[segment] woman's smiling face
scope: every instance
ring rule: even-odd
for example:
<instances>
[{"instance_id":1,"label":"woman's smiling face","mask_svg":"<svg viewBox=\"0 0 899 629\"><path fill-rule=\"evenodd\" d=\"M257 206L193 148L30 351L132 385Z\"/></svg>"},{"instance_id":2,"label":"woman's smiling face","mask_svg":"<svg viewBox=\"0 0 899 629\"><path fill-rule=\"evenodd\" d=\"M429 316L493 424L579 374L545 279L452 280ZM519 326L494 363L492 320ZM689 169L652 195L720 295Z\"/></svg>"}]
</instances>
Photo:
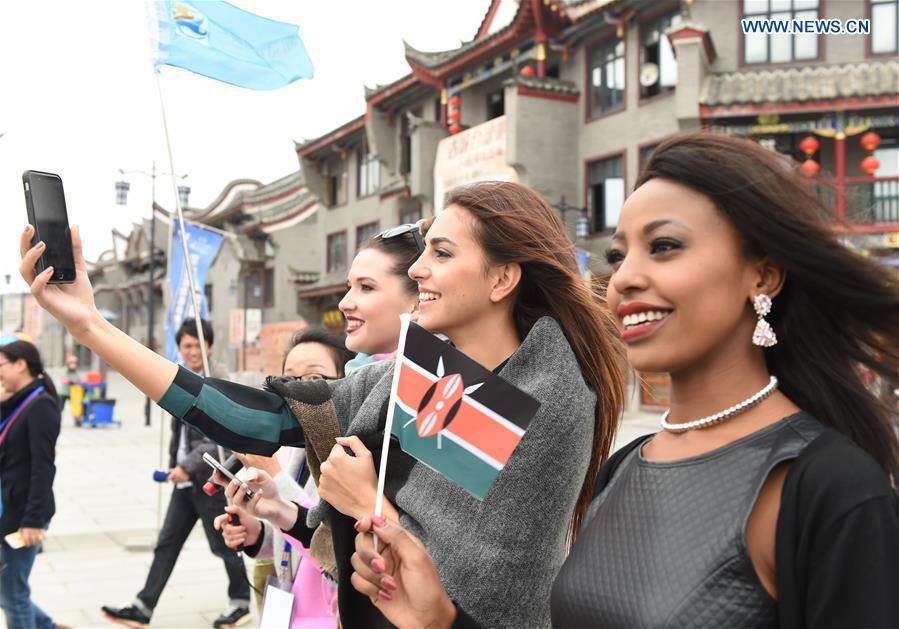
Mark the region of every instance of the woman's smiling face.
<instances>
[{"instance_id":1,"label":"woman's smiling face","mask_svg":"<svg viewBox=\"0 0 899 629\"><path fill-rule=\"evenodd\" d=\"M755 320L749 300L759 279L757 263L743 253L742 243L734 227L706 196L670 180L652 179L636 190L626 201L607 257L613 271L608 290L609 308L617 315L631 365L639 371L676 372L723 351L749 349Z\"/></svg>"},{"instance_id":2,"label":"woman's smiling face","mask_svg":"<svg viewBox=\"0 0 899 629\"><path fill-rule=\"evenodd\" d=\"M397 261L392 255L370 248L360 250L354 259L348 277L348 291L338 306L347 319L347 330L346 347L353 351L372 354L396 351L400 330L399 314L412 312L419 297L408 292L406 278L393 272Z\"/></svg>"},{"instance_id":3,"label":"woman's smiling face","mask_svg":"<svg viewBox=\"0 0 899 629\"><path fill-rule=\"evenodd\" d=\"M491 300L494 284L491 277L485 252L474 236L475 217L467 210L457 205L450 205L437 216L427 233L425 251L409 270L409 276L419 284L419 307L418 324L433 332L439 332L453 338L453 331L477 319L495 304Z\"/></svg>"}]
</instances>

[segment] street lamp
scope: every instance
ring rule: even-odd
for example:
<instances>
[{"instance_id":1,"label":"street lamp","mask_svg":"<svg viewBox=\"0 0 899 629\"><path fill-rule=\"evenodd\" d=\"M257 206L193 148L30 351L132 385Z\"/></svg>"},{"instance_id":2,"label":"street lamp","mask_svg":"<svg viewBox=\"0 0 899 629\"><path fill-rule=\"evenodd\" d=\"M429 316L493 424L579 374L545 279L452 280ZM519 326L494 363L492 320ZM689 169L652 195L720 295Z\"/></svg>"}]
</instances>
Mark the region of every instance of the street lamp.
<instances>
[{"instance_id":1,"label":"street lamp","mask_svg":"<svg viewBox=\"0 0 899 629\"><path fill-rule=\"evenodd\" d=\"M563 194L558 205L554 206L560 213L563 222L567 225L566 216L569 211L575 211L580 213L576 220L575 227L575 235L577 239L584 239L589 235L590 229L589 219L587 215L587 210L585 207L581 208L569 205L566 201Z\"/></svg>"},{"instance_id":2,"label":"street lamp","mask_svg":"<svg viewBox=\"0 0 899 629\"><path fill-rule=\"evenodd\" d=\"M132 174L138 174L150 177L152 190L151 197L151 223L149 268L148 315L148 325L147 344L150 349L155 351L154 332L155 317L154 302L154 275L156 252L155 242L156 224L155 195L156 191L155 184L157 176L176 176L171 172L157 172L154 160L151 171L134 170L126 171L119 169L121 176ZM127 195L130 189L130 184L123 179L115 183L116 203L120 205L127 205ZM182 207L186 207L190 188L183 184L177 188ZM151 400L147 396L145 404L145 426L151 426ZM183 180L188 176L185 174L179 178Z\"/></svg>"}]
</instances>

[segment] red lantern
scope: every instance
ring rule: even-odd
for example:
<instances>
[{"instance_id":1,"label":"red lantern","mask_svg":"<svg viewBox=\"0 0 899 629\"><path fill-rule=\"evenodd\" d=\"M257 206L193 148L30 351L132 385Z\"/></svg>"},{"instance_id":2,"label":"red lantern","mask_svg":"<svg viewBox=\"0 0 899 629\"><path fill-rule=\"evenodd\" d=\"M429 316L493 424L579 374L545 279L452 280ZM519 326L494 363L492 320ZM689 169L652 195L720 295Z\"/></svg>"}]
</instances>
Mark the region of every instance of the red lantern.
<instances>
[{"instance_id":1,"label":"red lantern","mask_svg":"<svg viewBox=\"0 0 899 629\"><path fill-rule=\"evenodd\" d=\"M878 148L881 142L881 137L875 132L871 131L866 133L860 138L860 142L863 148L868 151L871 152Z\"/></svg>"},{"instance_id":2,"label":"red lantern","mask_svg":"<svg viewBox=\"0 0 899 629\"><path fill-rule=\"evenodd\" d=\"M453 95L453 96L449 98L449 103L450 107L457 109L460 107L461 103L461 97L457 95Z\"/></svg>"},{"instance_id":3,"label":"red lantern","mask_svg":"<svg viewBox=\"0 0 899 629\"><path fill-rule=\"evenodd\" d=\"M457 122L450 125L449 130L451 134L455 134L460 132L462 130L462 126Z\"/></svg>"},{"instance_id":4,"label":"red lantern","mask_svg":"<svg viewBox=\"0 0 899 629\"><path fill-rule=\"evenodd\" d=\"M520 71L520 76L528 78L535 76L535 72L534 68L530 65L524 65Z\"/></svg>"},{"instance_id":5,"label":"red lantern","mask_svg":"<svg viewBox=\"0 0 899 629\"><path fill-rule=\"evenodd\" d=\"M451 121L455 122L459 122L461 118L461 111L457 109L456 109L449 111L448 117Z\"/></svg>"},{"instance_id":6,"label":"red lantern","mask_svg":"<svg viewBox=\"0 0 899 629\"><path fill-rule=\"evenodd\" d=\"M811 159L807 159L800 167L800 171L806 176L811 178L817 176L820 171L820 165L815 161Z\"/></svg>"},{"instance_id":7,"label":"red lantern","mask_svg":"<svg viewBox=\"0 0 899 629\"><path fill-rule=\"evenodd\" d=\"M869 176L873 176L875 172L879 169L880 163L878 159L872 155L871 155L862 160L860 165L861 169Z\"/></svg>"},{"instance_id":8,"label":"red lantern","mask_svg":"<svg viewBox=\"0 0 899 629\"><path fill-rule=\"evenodd\" d=\"M820 146L820 142L813 136L807 136L799 143L799 147L807 157L811 157L815 152L817 152Z\"/></svg>"}]
</instances>

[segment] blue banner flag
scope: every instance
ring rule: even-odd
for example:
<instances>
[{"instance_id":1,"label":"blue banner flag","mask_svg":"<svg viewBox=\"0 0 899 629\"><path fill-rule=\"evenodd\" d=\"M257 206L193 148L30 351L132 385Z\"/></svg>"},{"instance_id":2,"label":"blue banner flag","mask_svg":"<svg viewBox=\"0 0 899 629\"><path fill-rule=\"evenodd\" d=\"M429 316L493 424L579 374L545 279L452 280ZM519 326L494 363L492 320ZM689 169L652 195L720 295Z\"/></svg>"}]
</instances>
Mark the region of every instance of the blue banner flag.
<instances>
[{"instance_id":1,"label":"blue banner flag","mask_svg":"<svg viewBox=\"0 0 899 629\"><path fill-rule=\"evenodd\" d=\"M169 360L182 364L175 338L175 333L185 319L194 317L187 272L185 267L179 222L175 219L173 225L173 236L170 249L170 263L169 278L171 297L166 323L166 355ZM223 236L193 224L185 223L185 232L201 314L201 318L208 319L208 306L205 296L205 277L222 244Z\"/></svg>"},{"instance_id":2,"label":"blue banner flag","mask_svg":"<svg viewBox=\"0 0 899 629\"><path fill-rule=\"evenodd\" d=\"M155 64L179 67L204 76L241 87L260 90L278 89L302 78L313 78L313 66L295 25L268 19L218 0L193 1L167 0L148 2Z\"/></svg>"}]
</instances>

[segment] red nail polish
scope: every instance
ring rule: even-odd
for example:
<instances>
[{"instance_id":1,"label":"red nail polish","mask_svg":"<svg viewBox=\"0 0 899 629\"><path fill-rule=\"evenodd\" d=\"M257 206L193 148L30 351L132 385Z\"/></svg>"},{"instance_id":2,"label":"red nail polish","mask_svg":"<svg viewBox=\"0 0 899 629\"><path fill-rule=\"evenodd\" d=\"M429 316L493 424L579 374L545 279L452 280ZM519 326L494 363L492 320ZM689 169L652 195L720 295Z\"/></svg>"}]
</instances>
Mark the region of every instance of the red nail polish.
<instances>
[{"instance_id":1,"label":"red nail polish","mask_svg":"<svg viewBox=\"0 0 899 629\"><path fill-rule=\"evenodd\" d=\"M376 558L371 561L371 566L374 571L379 574L384 573L386 569L384 562L380 558Z\"/></svg>"},{"instance_id":2,"label":"red nail polish","mask_svg":"<svg viewBox=\"0 0 899 629\"><path fill-rule=\"evenodd\" d=\"M385 527L387 523L386 522L382 517L375 515L373 515L371 519L372 519L373 524L379 527Z\"/></svg>"},{"instance_id":3,"label":"red nail polish","mask_svg":"<svg viewBox=\"0 0 899 629\"><path fill-rule=\"evenodd\" d=\"M393 598L391 594L382 590L379 590L379 597L389 601L389 600L393 600Z\"/></svg>"},{"instance_id":4,"label":"red nail polish","mask_svg":"<svg viewBox=\"0 0 899 629\"><path fill-rule=\"evenodd\" d=\"M390 576L386 576L381 579L381 585L383 589L389 592L395 592L398 588L396 582Z\"/></svg>"}]
</instances>

